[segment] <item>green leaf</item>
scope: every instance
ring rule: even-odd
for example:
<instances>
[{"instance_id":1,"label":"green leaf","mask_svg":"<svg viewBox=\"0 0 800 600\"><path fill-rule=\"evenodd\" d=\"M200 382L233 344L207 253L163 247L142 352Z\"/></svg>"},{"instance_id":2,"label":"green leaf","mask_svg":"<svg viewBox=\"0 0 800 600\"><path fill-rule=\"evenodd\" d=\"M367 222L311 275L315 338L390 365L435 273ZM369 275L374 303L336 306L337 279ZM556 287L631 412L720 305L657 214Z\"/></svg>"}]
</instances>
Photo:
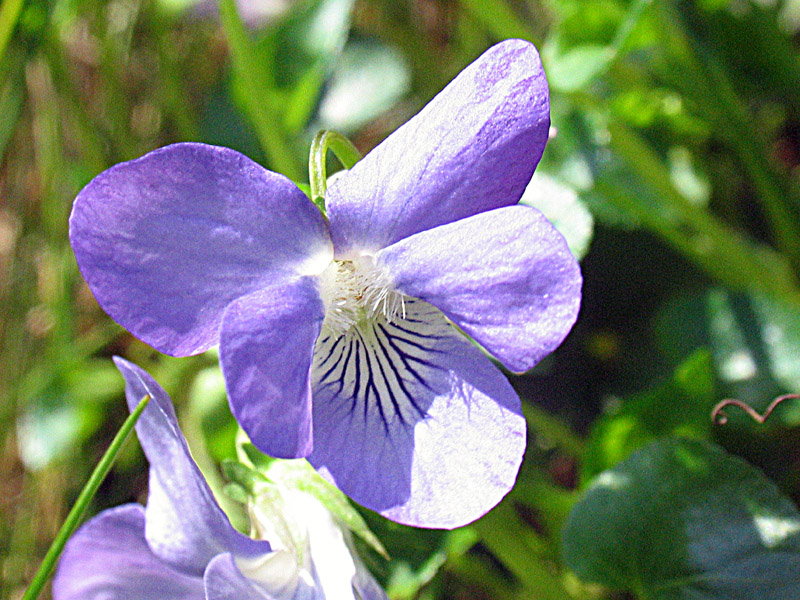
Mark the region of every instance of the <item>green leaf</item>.
<instances>
[{"instance_id":1,"label":"green leaf","mask_svg":"<svg viewBox=\"0 0 800 600\"><path fill-rule=\"evenodd\" d=\"M533 176L523 194L519 202L539 209L565 238L571 251L576 258L581 259L588 250L593 232L594 222L591 214L579 198L577 192L572 188L547 174L536 171Z\"/></svg>"},{"instance_id":2,"label":"green leaf","mask_svg":"<svg viewBox=\"0 0 800 600\"><path fill-rule=\"evenodd\" d=\"M760 294L734 293L718 288L712 288L699 294L678 297L665 306L657 318L656 331L659 342L670 357L677 359L699 348L709 348L712 352L715 375L723 384L725 394L745 401L760 413L774 397L782 393L800 391L800 318L796 309ZM790 401L780 408L768 423L794 426L800 423L800 404ZM731 425L744 424L749 428L752 424L746 415L731 410Z\"/></svg>"},{"instance_id":3,"label":"green leaf","mask_svg":"<svg viewBox=\"0 0 800 600\"><path fill-rule=\"evenodd\" d=\"M319 475L315 469L304 459L275 459L262 454L249 442L239 444L243 460L252 464L253 468L270 481L283 486L310 494L318 500L340 521L378 553L388 560L388 554L380 541L371 531L364 520L341 491Z\"/></svg>"},{"instance_id":4,"label":"green leaf","mask_svg":"<svg viewBox=\"0 0 800 600\"><path fill-rule=\"evenodd\" d=\"M712 424L709 416L712 406L716 403L713 366L710 354L705 350L699 350L678 367L670 381L654 389L624 400L616 412L601 417L595 424L591 432L582 469L582 479L587 480L628 457L634 451L660 437L673 434L702 438L709 437Z\"/></svg>"},{"instance_id":5,"label":"green leaf","mask_svg":"<svg viewBox=\"0 0 800 600\"><path fill-rule=\"evenodd\" d=\"M273 66L275 82L279 88L292 88L310 70L322 65L328 68L341 52L349 33L353 0L315 0L309 3L302 3L277 26L270 31L259 45L262 51L272 53L275 58Z\"/></svg>"},{"instance_id":6,"label":"green leaf","mask_svg":"<svg viewBox=\"0 0 800 600\"><path fill-rule=\"evenodd\" d=\"M564 92L574 92L583 88L607 69L616 55L612 48L606 46L586 45L570 49L561 54L554 50L544 49L544 56L549 84L556 90Z\"/></svg>"},{"instance_id":7,"label":"green leaf","mask_svg":"<svg viewBox=\"0 0 800 600\"><path fill-rule=\"evenodd\" d=\"M582 579L636 592L642 597L654 600L783 600L800 597L800 517L794 505L760 471L709 443L682 439L665 439L644 448L613 469L601 473L571 513L563 534L563 553L566 564Z\"/></svg>"},{"instance_id":8,"label":"green leaf","mask_svg":"<svg viewBox=\"0 0 800 600\"><path fill-rule=\"evenodd\" d=\"M215 365L199 371L195 377L190 388L189 397L189 404L200 423L206 447L210 456L217 462L236 457L235 443L238 426L229 409L225 387L225 383L219 366Z\"/></svg>"},{"instance_id":9,"label":"green leaf","mask_svg":"<svg viewBox=\"0 0 800 600\"><path fill-rule=\"evenodd\" d=\"M341 131L346 134L353 132L388 109L409 91L411 82L410 66L404 56L396 50L379 42L370 40L362 40L348 43L329 80L319 106L317 120L313 128Z\"/></svg>"}]
</instances>

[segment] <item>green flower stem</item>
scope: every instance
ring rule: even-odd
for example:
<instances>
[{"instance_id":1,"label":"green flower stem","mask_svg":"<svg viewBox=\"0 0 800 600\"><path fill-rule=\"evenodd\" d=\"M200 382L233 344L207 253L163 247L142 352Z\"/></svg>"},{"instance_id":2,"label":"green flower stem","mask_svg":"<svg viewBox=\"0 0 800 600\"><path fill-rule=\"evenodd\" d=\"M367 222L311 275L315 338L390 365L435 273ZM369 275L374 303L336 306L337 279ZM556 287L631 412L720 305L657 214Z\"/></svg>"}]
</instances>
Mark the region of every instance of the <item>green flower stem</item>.
<instances>
[{"instance_id":1,"label":"green flower stem","mask_svg":"<svg viewBox=\"0 0 800 600\"><path fill-rule=\"evenodd\" d=\"M324 198L327 187L327 170L326 165L327 153L330 149L346 169L352 168L361 158L359 151L346 137L336 131L322 130L317 133L312 141L309 157L309 177L312 201L325 215Z\"/></svg>"},{"instance_id":2,"label":"green flower stem","mask_svg":"<svg viewBox=\"0 0 800 600\"><path fill-rule=\"evenodd\" d=\"M24 2L24 0L2 0L0 7L0 61L1 63L6 49L20 16Z\"/></svg>"},{"instance_id":3,"label":"green flower stem","mask_svg":"<svg viewBox=\"0 0 800 600\"><path fill-rule=\"evenodd\" d=\"M246 78L247 84L242 87L247 110L261 144L272 167L296 182L302 177L302 171L289 144L283 135L280 116L275 113L269 101L272 89L252 50L252 45L246 29L236 8L235 0L220 0L219 7L221 22L230 46L232 62L240 77Z\"/></svg>"},{"instance_id":4,"label":"green flower stem","mask_svg":"<svg viewBox=\"0 0 800 600\"><path fill-rule=\"evenodd\" d=\"M91 475L58 533L28 588L21 600L35 600L49 577L65 545L80 523L88 505L110 470L122 446L133 429L135 424L150 401L150 396L146 395L139 403L135 409L125 421Z\"/></svg>"}]
</instances>

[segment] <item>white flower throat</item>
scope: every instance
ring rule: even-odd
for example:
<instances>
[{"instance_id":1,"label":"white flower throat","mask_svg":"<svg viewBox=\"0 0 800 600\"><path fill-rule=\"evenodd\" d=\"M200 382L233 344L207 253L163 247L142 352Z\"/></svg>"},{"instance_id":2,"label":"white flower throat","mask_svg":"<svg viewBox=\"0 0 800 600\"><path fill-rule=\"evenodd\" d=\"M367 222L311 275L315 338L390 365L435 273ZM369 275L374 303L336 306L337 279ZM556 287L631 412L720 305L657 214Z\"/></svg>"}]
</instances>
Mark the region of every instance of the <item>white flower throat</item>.
<instances>
[{"instance_id":1,"label":"white flower throat","mask_svg":"<svg viewBox=\"0 0 800 600\"><path fill-rule=\"evenodd\" d=\"M349 261L332 261L320 276L320 293L326 309L322 330L336 337L343 336L355 327L379 320L384 320L390 323L397 318L405 319L407 296L396 289L390 276L376 264L372 256L363 256Z\"/></svg>"}]
</instances>

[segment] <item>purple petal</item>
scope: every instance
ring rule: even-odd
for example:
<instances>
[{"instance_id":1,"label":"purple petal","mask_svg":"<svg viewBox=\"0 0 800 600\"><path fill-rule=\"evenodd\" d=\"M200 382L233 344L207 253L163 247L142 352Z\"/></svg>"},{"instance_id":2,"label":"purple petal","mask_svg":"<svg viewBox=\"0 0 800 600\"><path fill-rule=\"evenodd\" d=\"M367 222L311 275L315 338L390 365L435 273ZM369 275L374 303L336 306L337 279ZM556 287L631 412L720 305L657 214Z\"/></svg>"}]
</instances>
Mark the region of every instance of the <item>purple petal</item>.
<instances>
[{"instance_id":1,"label":"purple petal","mask_svg":"<svg viewBox=\"0 0 800 600\"><path fill-rule=\"evenodd\" d=\"M69 541L60 560L52 585L53 600L105 600L111 598L115 600L205 600L202 578L176 570L152 553L145 540L144 533L144 508L137 504L128 504L102 512L82 526Z\"/></svg>"},{"instance_id":2,"label":"purple petal","mask_svg":"<svg viewBox=\"0 0 800 600\"><path fill-rule=\"evenodd\" d=\"M144 370L116 356L115 362L126 381L126 395L129 407L133 409L146 394L153 398L137 423L136 429L142 448L150 463L149 495L146 510L146 538L154 553L167 562L190 573L201 575L209 561L218 554L231 551L238 556L252 557L267 553L271 548L267 542L253 540L235 530L217 503L201 472L192 458L185 439L178 426L171 400L163 389Z\"/></svg>"},{"instance_id":3,"label":"purple petal","mask_svg":"<svg viewBox=\"0 0 800 600\"><path fill-rule=\"evenodd\" d=\"M314 398L313 411L315 447L308 460L352 499L394 520L413 526L451 528L467 524L492 508L513 487L525 446L525 421L521 414L519 399L504 377L480 351L455 330L438 310L419 300L406 301L405 317L389 324L384 321L372 322L337 344L334 340L318 347L313 372Z\"/></svg>"},{"instance_id":4,"label":"purple petal","mask_svg":"<svg viewBox=\"0 0 800 600\"><path fill-rule=\"evenodd\" d=\"M379 252L375 261L390 273L399 289L410 296L423 299L436 306L512 371L527 371L563 341L577 318L582 280L578 263L571 254L564 239L538 210L524 206L514 206L491 211L414 235Z\"/></svg>"},{"instance_id":5,"label":"purple petal","mask_svg":"<svg viewBox=\"0 0 800 600\"><path fill-rule=\"evenodd\" d=\"M220 350L220 358L232 412L257 447L273 456L285 458L308 456L312 448L310 370L314 347L324 316L324 309L314 278L305 277L265 288L239 299L229 307L223 320Z\"/></svg>"},{"instance_id":6,"label":"purple petal","mask_svg":"<svg viewBox=\"0 0 800 600\"><path fill-rule=\"evenodd\" d=\"M101 306L109 315L139 338L164 353L183 356L204 351L218 342L218 330L224 309L233 300L288 272L304 271L317 255L330 255L331 247L324 219L303 193L288 179L267 170L235 151L201 144L188 143L164 147L138 159L115 166L94 178L76 198L70 221L70 239L82 273Z\"/></svg>"},{"instance_id":7,"label":"purple petal","mask_svg":"<svg viewBox=\"0 0 800 600\"><path fill-rule=\"evenodd\" d=\"M214 558L209 564L204 576L206 600L286 600L286 596L275 596L268 593L258 584L242 575L233 558L230 554L223 554Z\"/></svg>"},{"instance_id":8,"label":"purple petal","mask_svg":"<svg viewBox=\"0 0 800 600\"><path fill-rule=\"evenodd\" d=\"M328 188L326 201L337 258L351 258L361 252L372 253L410 235L484 211L517 203L541 157L549 132L549 99L547 83L535 46L521 40L507 40L491 48L463 71L416 116L389 137Z\"/></svg>"}]
</instances>

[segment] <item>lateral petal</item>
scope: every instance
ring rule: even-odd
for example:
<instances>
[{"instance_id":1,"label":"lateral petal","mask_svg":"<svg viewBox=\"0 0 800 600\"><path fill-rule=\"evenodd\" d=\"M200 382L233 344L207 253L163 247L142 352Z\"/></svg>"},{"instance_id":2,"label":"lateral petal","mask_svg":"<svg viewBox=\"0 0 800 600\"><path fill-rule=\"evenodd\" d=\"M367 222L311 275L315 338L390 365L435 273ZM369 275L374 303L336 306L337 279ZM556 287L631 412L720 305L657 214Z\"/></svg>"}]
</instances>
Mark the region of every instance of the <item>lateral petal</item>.
<instances>
[{"instance_id":1,"label":"lateral petal","mask_svg":"<svg viewBox=\"0 0 800 600\"><path fill-rule=\"evenodd\" d=\"M231 301L261 286L262 282L307 269L317 255L329 256L332 250L324 219L303 193L287 178L269 171L234 150L186 142L158 149L136 160L116 165L93 179L76 198L70 220L70 239L81 271L101 306L110 316L137 337L164 353L181 356L199 353L218 343L218 331L224 309Z\"/></svg>"},{"instance_id":2,"label":"lateral petal","mask_svg":"<svg viewBox=\"0 0 800 600\"><path fill-rule=\"evenodd\" d=\"M380 251L376 256L376 263L390 274L399 290L411 296L430 302L512 371L522 372L531 368L561 343L576 320L580 304L582 280L579 265L570 252L564 239L537 209L520 205L487 212L416 234Z\"/></svg>"},{"instance_id":3,"label":"lateral petal","mask_svg":"<svg viewBox=\"0 0 800 600\"><path fill-rule=\"evenodd\" d=\"M145 536L154 554L174 566L188 573L201 576L208 562L216 555L226 552L245 557L259 556L272 550L268 542L251 539L235 530L215 499L204 477L191 456L187 443L179 428L171 400L164 390L144 370L116 356L114 360L126 381L126 397L131 410L148 394L152 399L135 426L143 450L150 464L149 494L146 510Z\"/></svg>"},{"instance_id":4,"label":"lateral petal","mask_svg":"<svg viewBox=\"0 0 800 600\"><path fill-rule=\"evenodd\" d=\"M310 370L315 341L319 333L324 316L324 309L315 278L303 277L263 288L235 301L226 312L223 321L220 349L220 360L233 414L257 447L266 453L281 458L305 457L312 449Z\"/></svg>"},{"instance_id":5,"label":"lateral petal","mask_svg":"<svg viewBox=\"0 0 800 600\"><path fill-rule=\"evenodd\" d=\"M319 340L313 371L314 398L313 413L315 447L308 461L355 501L395 521L419 527L454 528L473 521L493 507L513 487L525 447L525 424L517 395L500 372L433 307L416 299L406 301L405 316L391 323L381 320L363 326L339 343L323 336Z\"/></svg>"},{"instance_id":6,"label":"lateral petal","mask_svg":"<svg viewBox=\"0 0 800 600\"><path fill-rule=\"evenodd\" d=\"M88 521L74 534L65 547L52 583L52 593L54 600L103 600L110 598L117 600L204 600L203 580L200 576L188 574L172 567L153 553L147 544L144 535L145 521L144 508L137 504L127 504L103 512Z\"/></svg>"},{"instance_id":7,"label":"lateral petal","mask_svg":"<svg viewBox=\"0 0 800 600\"><path fill-rule=\"evenodd\" d=\"M327 192L326 201L337 258L351 258L362 252L372 253L410 235L484 211L517 203L541 157L549 132L549 92L538 52L532 44L521 40L507 40L492 47L464 70L418 114L396 131L332 184Z\"/></svg>"}]
</instances>

